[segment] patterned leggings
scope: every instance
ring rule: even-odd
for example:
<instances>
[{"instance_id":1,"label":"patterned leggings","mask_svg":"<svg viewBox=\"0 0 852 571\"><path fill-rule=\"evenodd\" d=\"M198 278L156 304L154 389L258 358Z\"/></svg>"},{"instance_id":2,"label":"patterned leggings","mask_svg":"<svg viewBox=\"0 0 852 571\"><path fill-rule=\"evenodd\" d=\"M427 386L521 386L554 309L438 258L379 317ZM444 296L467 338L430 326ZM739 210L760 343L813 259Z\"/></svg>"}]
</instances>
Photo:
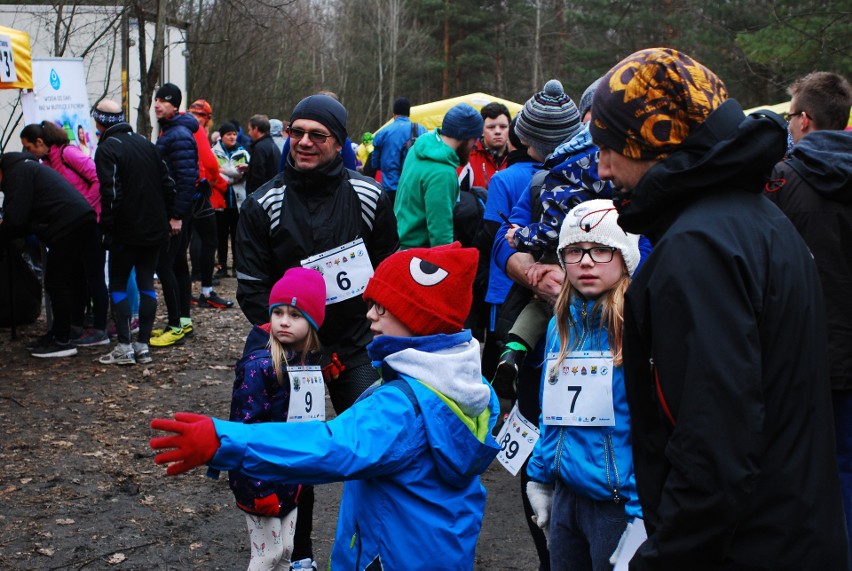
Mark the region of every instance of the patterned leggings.
<instances>
[{"instance_id":1,"label":"patterned leggings","mask_svg":"<svg viewBox=\"0 0 852 571\"><path fill-rule=\"evenodd\" d=\"M245 513L251 547L251 557L247 571L288 571L293 547L293 540L298 508L295 508L284 517L266 517Z\"/></svg>"}]
</instances>

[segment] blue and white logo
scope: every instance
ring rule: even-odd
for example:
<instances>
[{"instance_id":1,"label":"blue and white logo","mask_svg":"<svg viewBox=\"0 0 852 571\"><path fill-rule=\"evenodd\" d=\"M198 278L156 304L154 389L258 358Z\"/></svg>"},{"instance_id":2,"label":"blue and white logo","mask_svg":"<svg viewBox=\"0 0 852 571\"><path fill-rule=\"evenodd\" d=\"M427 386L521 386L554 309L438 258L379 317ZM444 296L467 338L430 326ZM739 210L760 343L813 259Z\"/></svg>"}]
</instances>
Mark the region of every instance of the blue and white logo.
<instances>
[{"instance_id":1,"label":"blue and white logo","mask_svg":"<svg viewBox=\"0 0 852 571\"><path fill-rule=\"evenodd\" d=\"M59 76L55 69L51 69L50 76L50 83L51 87L55 90L59 90L61 84Z\"/></svg>"}]
</instances>

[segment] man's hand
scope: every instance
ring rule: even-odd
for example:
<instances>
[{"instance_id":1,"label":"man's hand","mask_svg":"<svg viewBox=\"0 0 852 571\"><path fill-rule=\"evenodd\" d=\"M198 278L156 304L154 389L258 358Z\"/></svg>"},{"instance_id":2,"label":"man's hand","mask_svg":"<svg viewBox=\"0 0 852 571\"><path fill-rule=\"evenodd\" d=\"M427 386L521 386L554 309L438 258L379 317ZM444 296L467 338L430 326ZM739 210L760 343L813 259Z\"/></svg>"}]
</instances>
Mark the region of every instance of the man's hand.
<instances>
[{"instance_id":1,"label":"man's hand","mask_svg":"<svg viewBox=\"0 0 852 571\"><path fill-rule=\"evenodd\" d=\"M505 238L511 247L516 249L517 245L514 240L514 236L520 226L514 225L508 229L505 235Z\"/></svg>"},{"instance_id":2,"label":"man's hand","mask_svg":"<svg viewBox=\"0 0 852 571\"><path fill-rule=\"evenodd\" d=\"M152 420L150 425L152 429L176 433L176 435L150 439L150 445L153 450L174 449L155 455L155 464L173 463L167 468L167 475L178 475L210 461L220 446L220 442L211 418L203 415L179 412L174 414L174 420L160 418Z\"/></svg>"},{"instance_id":3,"label":"man's hand","mask_svg":"<svg viewBox=\"0 0 852 571\"><path fill-rule=\"evenodd\" d=\"M170 232L170 236L175 236L179 234L182 228L182 220L173 218L169 220Z\"/></svg>"}]
</instances>

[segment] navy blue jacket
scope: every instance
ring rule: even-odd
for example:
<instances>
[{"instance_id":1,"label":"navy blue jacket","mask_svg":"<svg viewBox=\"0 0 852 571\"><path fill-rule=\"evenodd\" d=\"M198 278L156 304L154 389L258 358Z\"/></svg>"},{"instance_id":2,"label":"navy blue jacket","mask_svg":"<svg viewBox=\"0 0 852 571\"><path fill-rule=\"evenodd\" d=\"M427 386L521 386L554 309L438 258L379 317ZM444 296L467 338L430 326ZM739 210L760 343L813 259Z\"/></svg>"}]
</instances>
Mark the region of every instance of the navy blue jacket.
<instances>
[{"instance_id":1,"label":"navy blue jacket","mask_svg":"<svg viewBox=\"0 0 852 571\"><path fill-rule=\"evenodd\" d=\"M198 152L193 133L198 130L198 121L190 115L184 114L179 114L169 119L159 119L161 134L157 140L156 145L162 157L165 161L176 186L174 199L169 212L170 219L184 219L189 217L194 193L199 174L198 163Z\"/></svg>"}]
</instances>

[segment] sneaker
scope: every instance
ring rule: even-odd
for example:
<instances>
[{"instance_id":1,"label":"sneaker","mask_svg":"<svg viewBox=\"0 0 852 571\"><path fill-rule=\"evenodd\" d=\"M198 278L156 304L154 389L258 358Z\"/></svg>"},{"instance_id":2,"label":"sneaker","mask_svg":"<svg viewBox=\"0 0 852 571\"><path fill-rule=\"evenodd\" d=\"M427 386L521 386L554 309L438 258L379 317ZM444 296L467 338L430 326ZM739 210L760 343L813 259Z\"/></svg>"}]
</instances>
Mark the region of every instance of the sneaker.
<instances>
[{"instance_id":1,"label":"sneaker","mask_svg":"<svg viewBox=\"0 0 852 571\"><path fill-rule=\"evenodd\" d=\"M520 365L522 364L527 352L526 350L520 343L510 342L502 354L491 383L495 391L499 397L509 399L514 399L516 395L516 381Z\"/></svg>"},{"instance_id":2,"label":"sneaker","mask_svg":"<svg viewBox=\"0 0 852 571\"><path fill-rule=\"evenodd\" d=\"M215 279L216 278L224 278L229 277L229 273L226 267L222 266L219 266L214 274Z\"/></svg>"},{"instance_id":3,"label":"sneaker","mask_svg":"<svg viewBox=\"0 0 852 571\"><path fill-rule=\"evenodd\" d=\"M311 570L316 571L318 567L316 562L311 558L307 558L297 561L291 562L290 569L292 571L294 570L299 571Z\"/></svg>"},{"instance_id":4,"label":"sneaker","mask_svg":"<svg viewBox=\"0 0 852 571\"><path fill-rule=\"evenodd\" d=\"M33 349L30 353L32 357L45 358L55 358L72 356L77 354L77 348L69 341L61 342L52 337L51 342L44 346Z\"/></svg>"},{"instance_id":5,"label":"sneaker","mask_svg":"<svg viewBox=\"0 0 852 571\"><path fill-rule=\"evenodd\" d=\"M130 323L130 331L131 335L138 333L139 329L139 321L138 317L133 317ZM113 339L117 338L117 328L115 323L111 323L107 330L107 334L109 338Z\"/></svg>"},{"instance_id":6,"label":"sneaker","mask_svg":"<svg viewBox=\"0 0 852 571\"><path fill-rule=\"evenodd\" d=\"M182 345L184 342L184 338L185 334L182 328L178 329L169 328L156 336L152 335L150 342L150 347L166 347L174 345Z\"/></svg>"},{"instance_id":7,"label":"sneaker","mask_svg":"<svg viewBox=\"0 0 852 571\"><path fill-rule=\"evenodd\" d=\"M233 307L233 301L224 299L217 295L215 291L211 291L209 295L199 294L197 301L199 306L216 308L220 309L231 308Z\"/></svg>"},{"instance_id":8,"label":"sneaker","mask_svg":"<svg viewBox=\"0 0 852 571\"><path fill-rule=\"evenodd\" d=\"M99 358L99 362L103 364L131 365L136 363L133 347L129 344L123 344L119 343L111 352Z\"/></svg>"},{"instance_id":9,"label":"sneaker","mask_svg":"<svg viewBox=\"0 0 852 571\"><path fill-rule=\"evenodd\" d=\"M152 358L149 349L148 345L143 343L133 342L132 347L135 357L136 363L145 364L152 362Z\"/></svg>"},{"instance_id":10,"label":"sneaker","mask_svg":"<svg viewBox=\"0 0 852 571\"><path fill-rule=\"evenodd\" d=\"M110 341L108 335L103 330L91 329L89 330L85 330L81 336L71 340L71 343L79 347L89 347L94 346L109 345Z\"/></svg>"},{"instance_id":11,"label":"sneaker","mask_svg":"<svg viewBox=\"0 0 852 571\"><path fill-rule=\"evenodd\" d=\"M53 342L53 337L52 333L48 332L38 337L26 345L26 350L30 352L34 350L48 346Z\"/></svg>"},{"instance_id":12,"label":"sneaker","mask_svg":"<svg viewBox=\"0 0 852 571\"><path fill-rule=\"evenodd\" d=\"M185 338L190 338L194 337L194 332L192 323L181 327ZM150 336L152 338L158 337L164 334L169 328L168 326L164 329L153 329Z\"/></svg>"}]
</instances>

